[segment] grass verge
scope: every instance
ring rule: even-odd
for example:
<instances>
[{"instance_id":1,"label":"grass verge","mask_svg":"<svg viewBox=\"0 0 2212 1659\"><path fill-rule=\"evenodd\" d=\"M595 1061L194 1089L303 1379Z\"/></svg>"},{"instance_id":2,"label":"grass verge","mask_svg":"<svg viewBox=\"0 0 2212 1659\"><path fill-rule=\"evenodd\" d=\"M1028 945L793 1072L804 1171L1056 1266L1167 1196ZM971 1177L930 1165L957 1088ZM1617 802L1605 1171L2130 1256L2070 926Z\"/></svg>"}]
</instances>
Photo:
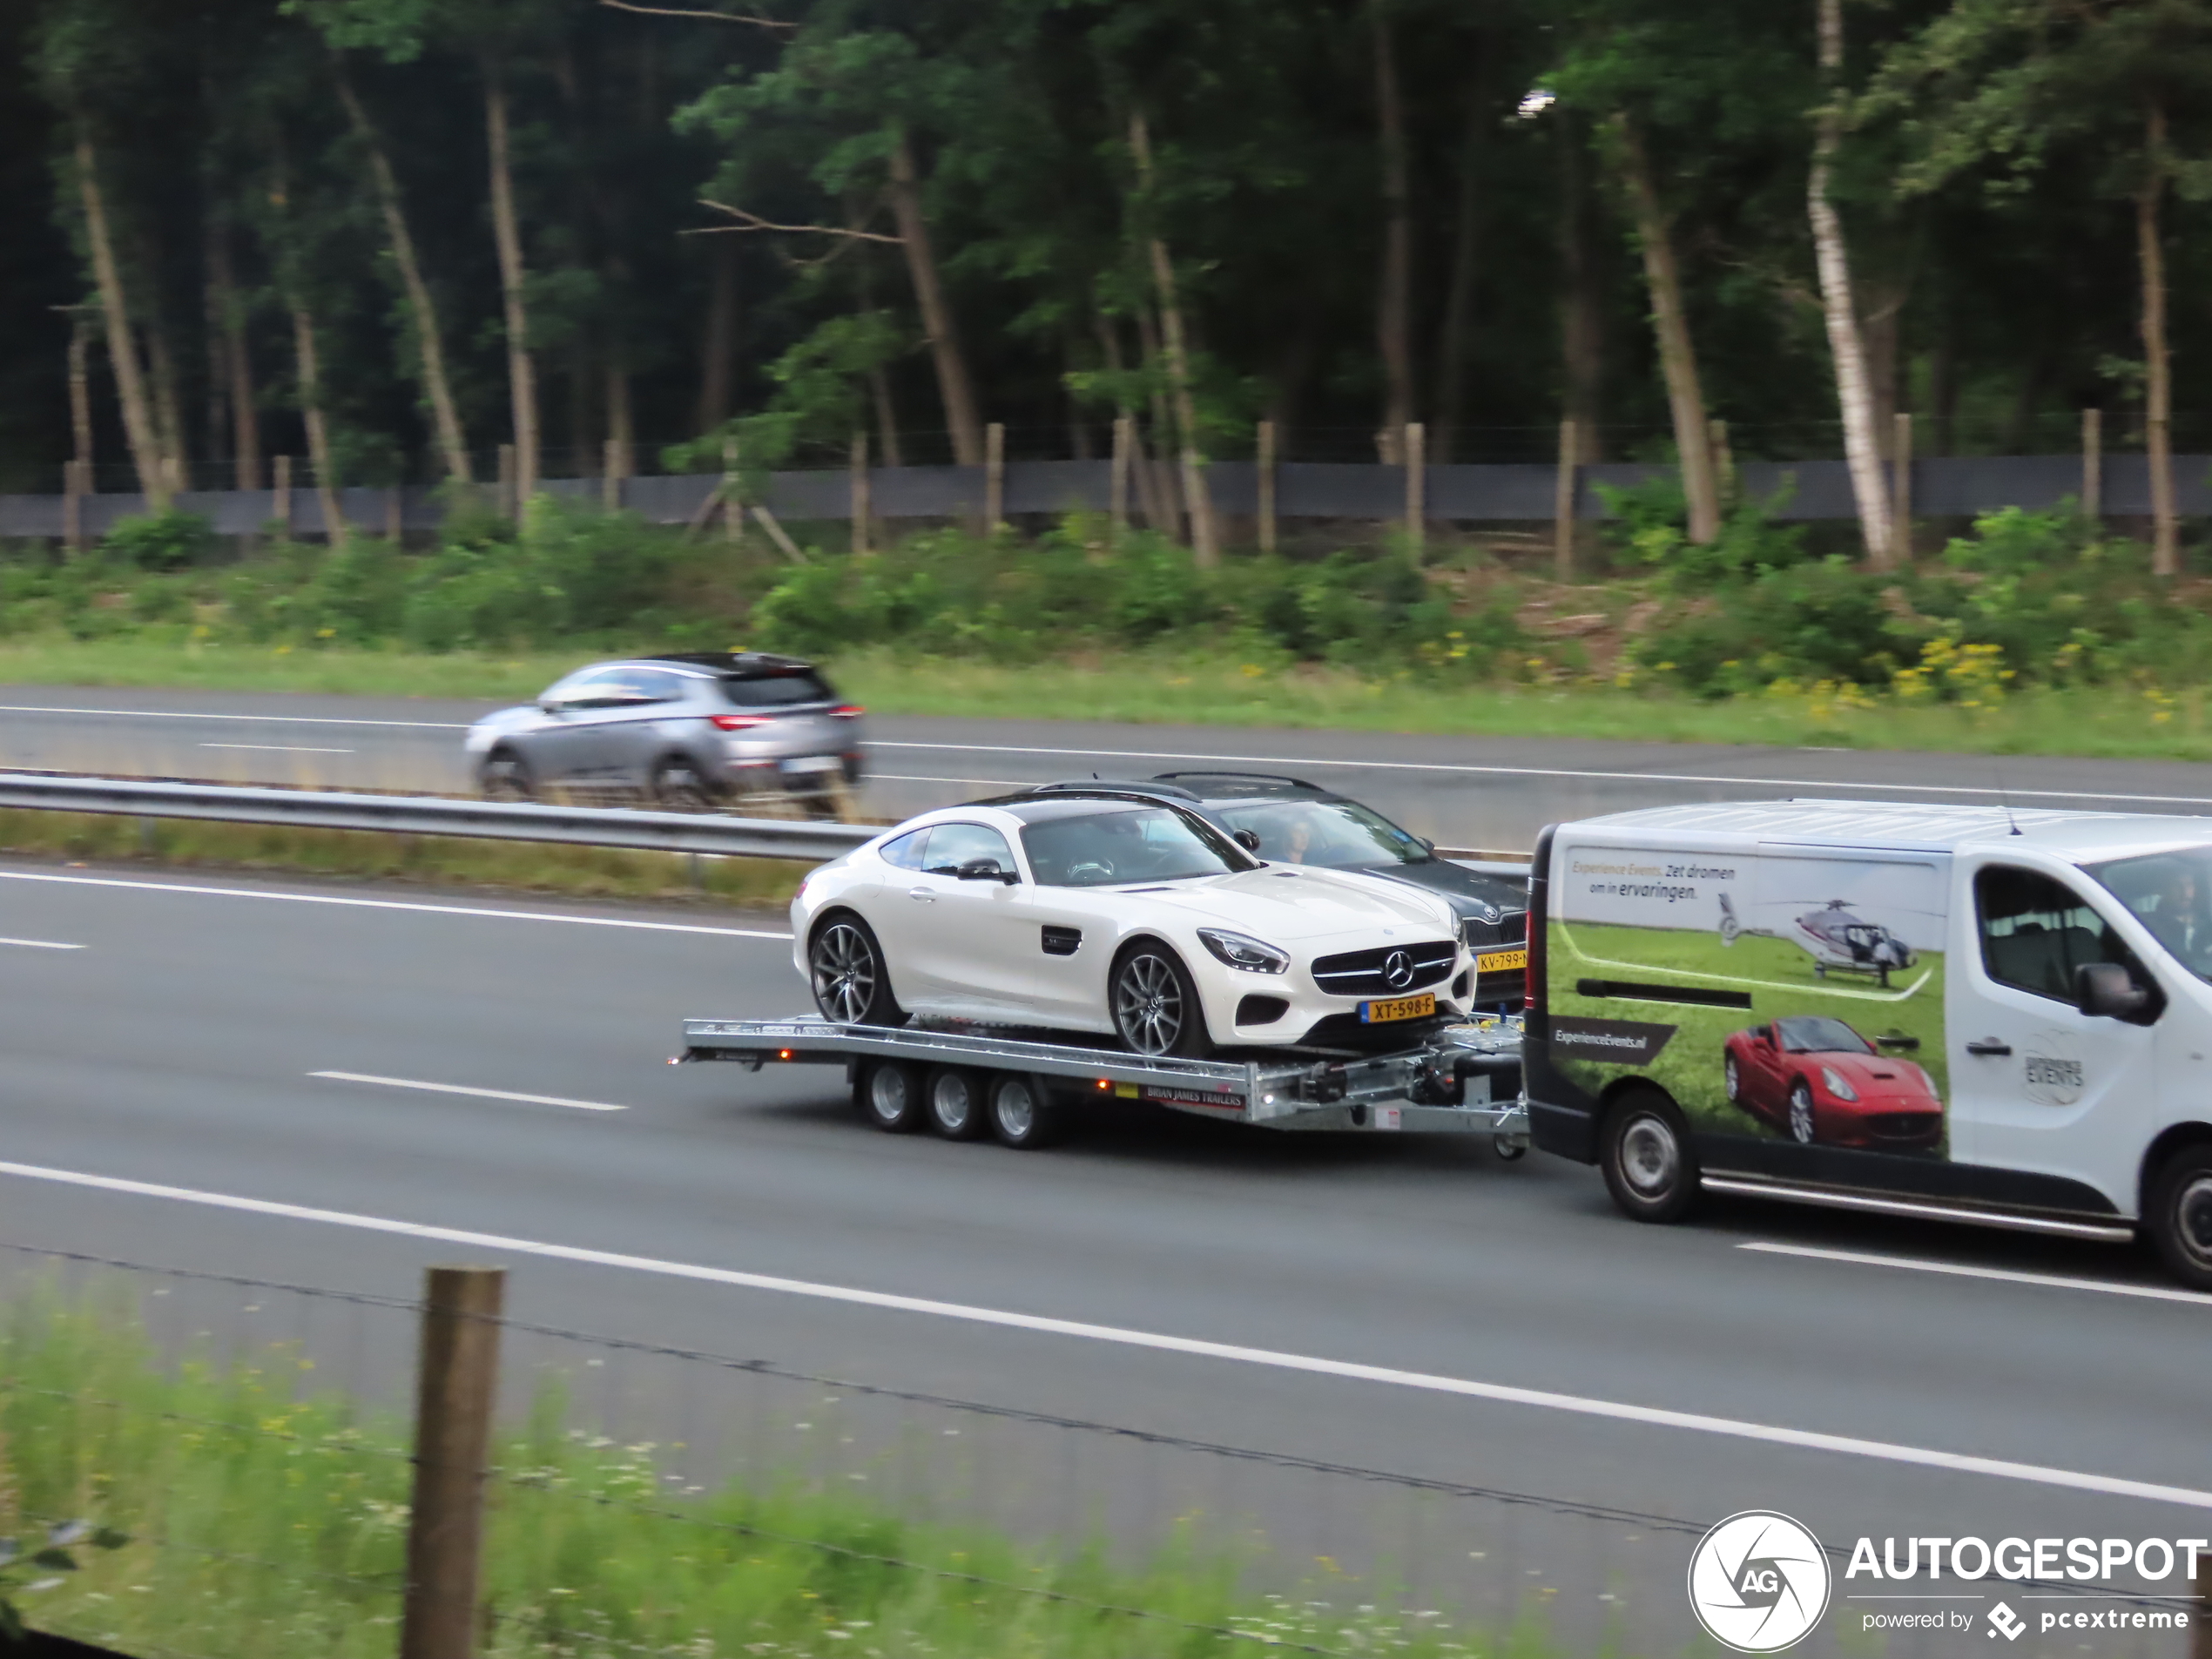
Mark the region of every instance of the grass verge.
<instances>
[{"instance_id":1,"label":"grass verge","mask_svg":"<svg viewBox=\"0 0 2212 1659\"><path fill-rule=\"evenodd\" d=\"M980 1529L910 1524L869 1503L794 1487L674 1491L647 1447L617 1447L565 1429L557 1397L542 1394L528 1425L496 1445L483 1566L486 1659L617 1656L844 1656L846 1659L1150 1659L1242 1655L1287 1642L1339 1653L1393 1652L1414 1659L1554 1652L1529 1631L1497 1642L1426 1617L1240 1593L1231 1569L1189 1548L1172 1548L1146 1571L1115 1570L1094 1552L1060 1561ZM79 1516L129 1534L119 1550L81 1552L82 1568L23 1600L31 1623L136 1654L192 1659L387 1659L395 1641L411 1471L403 1426L311 1388L310 1367L292 1350L267 1348L223 1368L199 1359L168 1367L126 1313L35 1292L13 1305L0 1332L0 1536Z\"/></svg>"},{"instance_id":2,"label":"grass verge","mask_svg":"<svg viewBox=\"0 0 2212 1659\"><path fill-rule=\"evenodd\" d=\"M2039 687L2008 694L1984 707L1809 691L1701 700L1649 686L1442 684L1406 676L1382 678L1310 666L1285 670L1176 653L1084 654L1041 664L1004 664L864 651L840 657L834 665L842 690L881 714L992 717L1710 744L2193 760L2212 759L2212 695L2206 688ZM51 685L118 685L526 700L594 651L501 657L334 650L308 651L93 642L20 642L0 645L0 682Z\"/></svg>"},{"instance_id":3,"label":"grass verge","mask_svg":"<svg viewBox=\"0 0 2212 1659\"><path fill-rule=\"evenodd\" d=\"M804 860L702 857L695 886L687 854L445 837L242 825L27 810L0 810L0 852L69 859L395 880L596 898L705 900L755 908L786 907L808 866Z\"/></svg>"}]
</instances>

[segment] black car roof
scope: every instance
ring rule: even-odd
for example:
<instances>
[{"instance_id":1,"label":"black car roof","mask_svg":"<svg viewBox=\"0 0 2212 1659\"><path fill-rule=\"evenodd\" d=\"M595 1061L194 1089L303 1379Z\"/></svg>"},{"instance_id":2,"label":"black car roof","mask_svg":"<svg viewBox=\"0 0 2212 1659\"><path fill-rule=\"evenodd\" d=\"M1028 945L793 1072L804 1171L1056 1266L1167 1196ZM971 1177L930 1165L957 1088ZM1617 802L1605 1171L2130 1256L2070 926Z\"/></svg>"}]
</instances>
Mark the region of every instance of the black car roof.
<instances>
[{"instance_id":1,"label":"black car roof","mask_svg":"<svg viewBox=\"0 0 2212 1659\"><path fill-rule=\"evenodd\" d=\"M1028 824L1080 815L1132 811L1149 806L1177 806L1184 803L1164 796L1103 787L1079 791L1072 786L1040 792L1028 792L970 803L1008 811Z\"/></svg>"},{"instance_id":2,"label":"black car roof","mask_svg":"<svg viewBox=\"0 0 2212 1659\"><path fill-rule=\"evenodd\" d=\"M767 653L746 651L667 653L634 659L644 663L672 664L711 670L725 678L771 678L812 671L816 665L807 660Z\"/></svg>"},{"instance_id":3,"label":"black car roof","mask_svg":"<svg viewBox=\"0 0 2212 1659\"><path fill-rule=\"evenodd\" d=\"M1335 797L1332 792L1299 779L1282 775L1233 771L1181 771L1156 774L1150 783L1188 791L1202 800L1223 800L1262 798Z\"/></svg>"}]
</instances>

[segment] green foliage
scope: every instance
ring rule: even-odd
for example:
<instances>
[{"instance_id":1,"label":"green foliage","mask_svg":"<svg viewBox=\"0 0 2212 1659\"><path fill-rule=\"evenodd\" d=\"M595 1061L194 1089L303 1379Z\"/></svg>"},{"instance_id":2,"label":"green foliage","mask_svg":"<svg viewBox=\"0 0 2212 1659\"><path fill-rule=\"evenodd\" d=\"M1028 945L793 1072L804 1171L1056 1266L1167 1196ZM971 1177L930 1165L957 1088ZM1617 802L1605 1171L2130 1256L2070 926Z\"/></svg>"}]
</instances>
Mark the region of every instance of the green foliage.
<instances>
[{"instance_id":1,"label":"green foliage","mask_svg":"<svg viewBox=\"0 0 2212 1659\"><path fill-rule=\"evenodd\" d=\"M173 508L123 520L103 540L102 550L111 560L147 571L170 571L207 561L219 544L211 523L206 517Z\"/></svg>"}]
</instances>

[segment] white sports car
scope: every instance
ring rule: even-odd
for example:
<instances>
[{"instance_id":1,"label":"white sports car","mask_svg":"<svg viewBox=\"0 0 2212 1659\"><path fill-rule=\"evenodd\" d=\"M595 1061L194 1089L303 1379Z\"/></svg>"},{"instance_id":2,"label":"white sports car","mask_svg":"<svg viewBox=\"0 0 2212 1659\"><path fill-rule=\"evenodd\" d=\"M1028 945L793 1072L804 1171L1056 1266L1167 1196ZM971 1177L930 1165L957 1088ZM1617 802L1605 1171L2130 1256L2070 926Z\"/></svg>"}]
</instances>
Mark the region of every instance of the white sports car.
<instances>
[{"instance_id":1,"label":"white sports car","mask_svg":"<svg viewBox=\"0 0 2212 1659\"><path fill-rule=\"evenodd\" d=\"M809 873L792 905L795 962L826 1018L846 1024L900 1025L913 1015L1116 1035L1136 1053L1199 1056L1217 1047L1304 1044L1361 1049L1396 1043L1425 1022L1464 1013L1473 971L1453 910L1443 897L1355 872L1264 862L1192 811L1104 790L1010 798L929 812Z\"/></svg>"}]
</instances>

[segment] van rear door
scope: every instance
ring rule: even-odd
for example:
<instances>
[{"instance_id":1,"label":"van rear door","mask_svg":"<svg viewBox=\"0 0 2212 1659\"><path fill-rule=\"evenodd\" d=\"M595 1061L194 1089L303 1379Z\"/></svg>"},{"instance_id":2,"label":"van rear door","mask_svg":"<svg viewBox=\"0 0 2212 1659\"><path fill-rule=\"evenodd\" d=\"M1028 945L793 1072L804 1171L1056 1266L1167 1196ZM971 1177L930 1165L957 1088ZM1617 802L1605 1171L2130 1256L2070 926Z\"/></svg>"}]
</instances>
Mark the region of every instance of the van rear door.
<instances>
[{"instance_id":1,"label":"van rear door","mask_svg":"<svg viewBox=\"0 0 2212 1659\"><path fill-rule=\"evenodd\" d=\"M2101 907L2119 905L2084 876L2000 856L1961 857L1955 914L1966 932L1950 983L1948 1019L1952 1157L1959 1162L2082 1183L2103 1195L2123 1216L2135 1213L2138 1165L2148 1136L2156 1091L2158 1026L2084 1016L2074 1001L2074 973L2084 962L2122 961L2142 983L2150 981Z\"/></svg>"}]
</instances>

